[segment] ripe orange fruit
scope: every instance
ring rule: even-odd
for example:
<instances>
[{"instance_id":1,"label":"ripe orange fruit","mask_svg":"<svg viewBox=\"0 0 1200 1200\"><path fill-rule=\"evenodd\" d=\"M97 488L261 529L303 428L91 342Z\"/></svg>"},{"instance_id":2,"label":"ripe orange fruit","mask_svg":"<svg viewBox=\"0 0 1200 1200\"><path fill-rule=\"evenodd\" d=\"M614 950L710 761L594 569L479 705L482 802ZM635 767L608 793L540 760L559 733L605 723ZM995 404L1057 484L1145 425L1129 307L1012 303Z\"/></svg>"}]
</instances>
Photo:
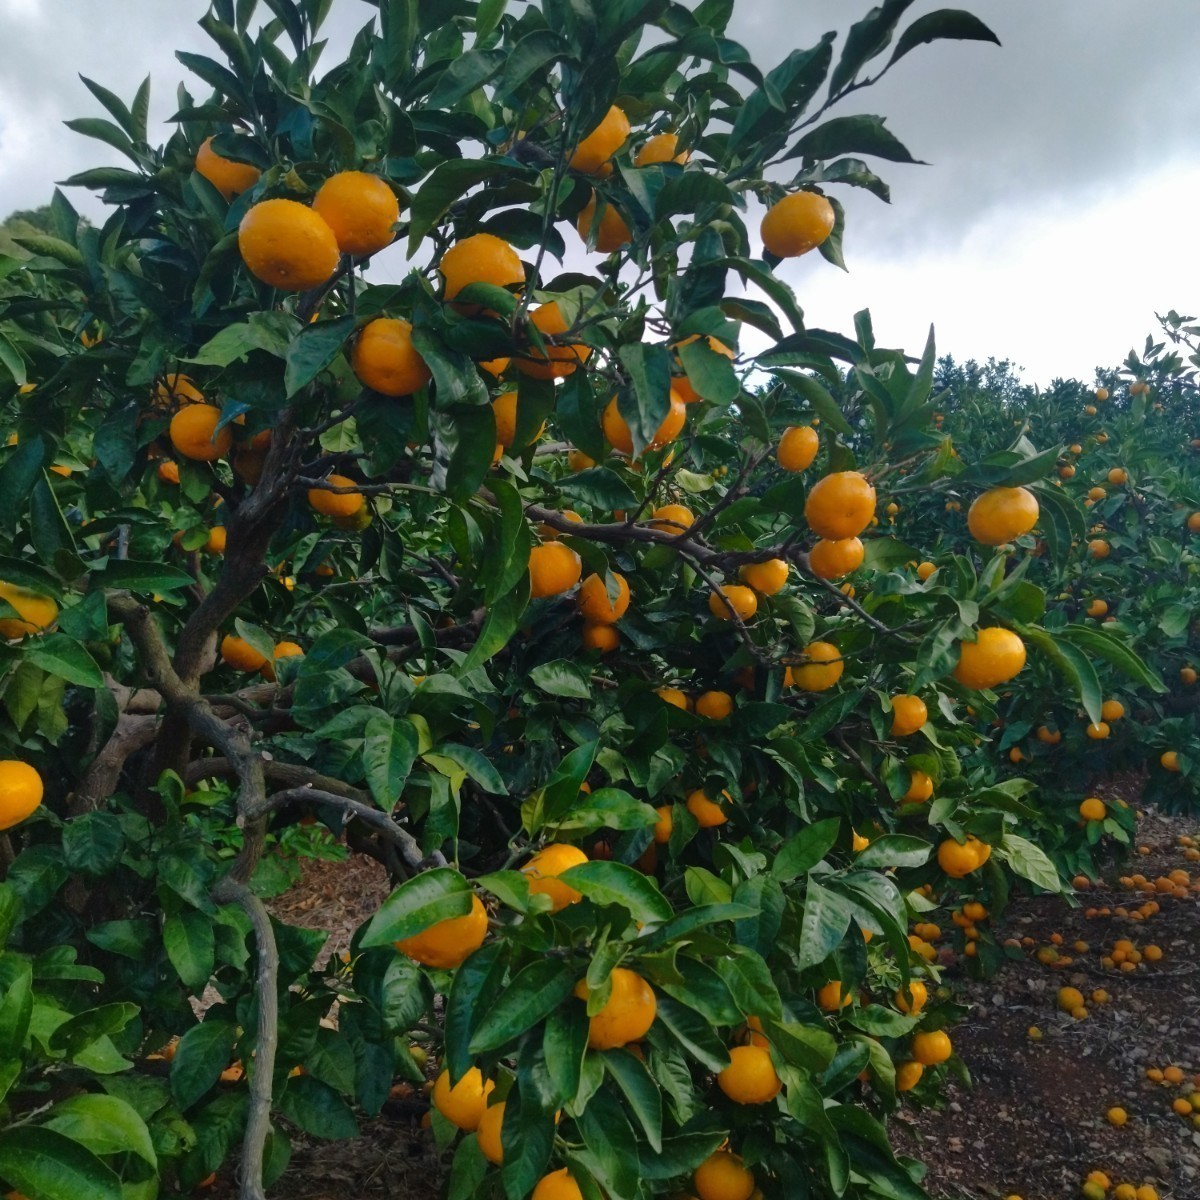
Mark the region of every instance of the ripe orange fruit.
<instances>
[{"instance_id":1,"label":"ripe orange fruit","mask_svg":"<svg viewBox=\"0 0 1200 1200\"><path fill-rule=\"evenodd\" d=\"M233 634L228 634L223 639L221 645L221 657L229 665L238 670L249 672L258 672L267 662L267 658L245 640Z\"/></svg>"},{"instance_id":2,"label":"ripe orange fruit","mask_svg":"<svg viewBox=\"0 0 1200 1200\"><path fill-rule=\"evenodd\" d=\"M1192 512L1187 519L1187 527L1190 532L1196 533L1200 532L1200 512Z\"/></svg>"},{"instance_id":3,"label":"ripe orange fruit","mask_svg":"<svg viewBox=\"0 0 1200 1200\"><path fill-rule=\"evenodd\" d=\"M803 652L807 661L801 665L788 667L785 677L785 683L804 691L819 692L827 690L835 685L844 671L844 661L838 648L830 642L814 641L806 646Z\"/></svg>"},{"instance_id":4,"label":"ripe orange fruit","mask_svg":"<svg viewBox=\"0 0 1200 1200\"><path fill-rule=\"evenodd\" d=\"M1108 613L1108 605L1106 601L1099 599L1093 599L1086 610L1088 616L1096 618L1104 616Z\"/></svg>"},{"instance_id":5,"label":"ripe orange fruit","mask_svg":"<svg viewBox=\"0 0 1200 1200\"><path fill-rule=\"evenodd\" d=\"M1105 559L1110 555L1111 548L1108 542L1103 539L1094 539L1088 542L1088 551L1091 557L1097 559Z\"/></svg>"},{"instance_id":6,"label":"ripe orange fruit","mask_svg":"<svg viewBox=\"0 0 1200 1200\"><path fill-rule=\"evenodd\" d=\"M463 1131L476 1131L486 1110L488 1096L495 1086L491 1079L485 1082L478 1067L472 1067L451 1088L449 1070L443 1070L436 1080L432 1094L433 1104L446 1119Z\"/></svg>"},{"instance_id":7,"label":"ripe orange fruit","mask_svg":"<svg viewBox=\"0 0 1200 1200\"><path fill-rule=\"evenodd\" d=\"M333 232L341 253L356 256L370 255L390 245L394 238L394 226L399 220L400 209L397 197L386 181L379 176L353 170L336 173L323 183L314 197L312 208L328 225Z\"/></svg>"},{"instance_id":8,"label":"ripe orange fruit","mask_svg":"<svg viewBox=\"0 0 1200 1200\"><path fill-rule=\"evenodd\" d=\"M1185 666L1180 669L1179 673L1180 681L1189 686L1196 683L1198 676L1197 670L1190 666Z\"/></svg>"},{"instance_id":9,"label":"ripe orange fruit","mask_svg":"<svg viewBox=\"0 0 1200 1200\"><path fill-rule=\"evenodd\" d=\"M0 618L0 637L12 639L38 633L53 624L59 612L57 603L51 598L7 582L0 580L0 598L16 611L18 617Z\"/></svg>"},{"instance_id":10,"label":"ripe orange fruit","mask_svg":"<svg viewBox=\"0 0 1200 1200\"><path fill-rule=\"evenodd\" d=\"M1179 772L1181 768L1179 761L1178 751L1168 750L1163 753L1160 757L1160 763L1164 769L1170 772Z\"/></svg>"},{"instance_id":11,"label":"ripe orange fruit","mask_svg":"<svg viewBox=\"0 0 1200 1200\"><path fill-rule=\"evenodd\" d=\"M655 509L652 515L654 519L651 523L652 527L666 533L678 534L683 532L692 525L695 519L694 514L683 505L675 504L669 504Z\"/></svg>"},{"instance_id":12,"label":"ripe orange fruit","mask_svg":"<svg viewBox=\"0 0 1200 1200\"><path fill-rule=\"evenodd\" d=\"M34 813L41 803L44 792L42 778L36 769L21 760L0 760L0 831L14 827Z\"/></svg>"},{"instance_id":13,"label":"ripe orange fruit","mask_svg":"<svg viewBox=\"0 0 1200 1200\"><path fill-rule=\"evenodd\" d=\"M585 622L581 634L581 640L584 647L591 650L596 650L602 653L607 653L617 648L620 642L620 634L610 625Z\"/></svg>"},{"instance_id":14,"label":"ripe orange fruit","mask_svg":"<svg viewBox=\"0 0 1200 1200\"><path fill-rule=\"evenodd\" d=\"M657 450L675 440L686 422L686 407L676 391L672 388L669 398L669 407L647 449ZM606 438L615 449L626 454L632 454L634 446L632 432L618 408L615 395L604 410L602 416L602 427Z\"/></svg>"},{"instance_id":15,"label":"ripe orange fruit","mask_svg":"<svg viewBox=\"0 0 1200 1200\"><path fill-rule=\"evenodd\" d=\"M728 818L719 804L711 800L702 789L697 789L688 794L686 801L686 807L701 828L710 828L718 826L726 822ZM726 792L721 793L728 800L730 795Z\"/></svg>"},{"instance_id":16,"label":"ripe orange fruit","mask_svg":"<svg viewBox=\"0 0 1200 1200\"><path fill-rule=\"evenodd\" d=\"M178 485L180 480L178 465L174 462L169 460L160 463L157 468L156 473L161 482Z\"/></svg>"},{"instance_id":17,"label":"ripe orange fruit","mask_svg":"<svg viewBox=\"0 0 1200 1200\"><path fill-rule=\"evenodd\" d=\"M968 837L967 843L961 843L953 839L946 839L939 844L937 855L938 864L945 873L953 878L962 878L982 866L990 855L990 847L973 837Z\"/></svg>"},{"instance_id":18,"label":"ripe orange fruit","mask_svg":"<svg viewBox=\"0 0 1200 1200\"><path fill-rule=\"evenodd\" d=\"M311 507L318 513L328 516L351 516L366 504L365 498L360 492L346 493L335 492L320 488L313 488L308 491L307 497ZM342 475L331 474L326 477L326 482L333 487L355 487L355 481Z\"/></svg>"},{"instance_id":19,"label":"ripe orange fruit","mask_svg":"<svg viewBox=\"0 0 1200 1200\"><path fill-rule=\"evenodd\" d=\"M173 404L200 403L204 402L204 396L189 377L178 373L165 375L155 386L153 394L153 402L156 407L167 407Z\"/></svg>"},{"instance_id":20,"label":"ripe orange fruit","mask_svg":"<svg viewBox=\"0 0 1200 1200\"><path fill-rule=\"evenodd\" d=\"M805 502L805 517L811 529L822 538L837 540L855 537L867 527L875 513L876 497L875 488L857 471L843 471L824 476L810 490Z\"/></svg>"},{"instance_id":21,"label":"ripe orange fruit","mask_svg":"<svg viewBox=\"0 0 1200 1200\"><path fill-rule=\"evenodd\" d=\"M202 548L204 552L217 555L223 555L226 548L227 536L226 529L222 526L215 526L209 532L208 540Z\"/></svg>"},{"instance_id":22,"label":"ripe orange fruit","mask_svg":"<svg viewBox=\"0 0 1200 1200\"><path fill-rule=\"evenodd\" d=\"M478 233L461 240L447 249L439 261L438 268L445 281L444 297L448 302L454 299L470 283L483 283L504 288L511 288L525 283L524 265L516 251L507 241L492 234Z\"/></svg>"},{"instance_id":23,"label":"ripe orange fruit","mask_svg":"<svg viewBox=\"0 0 1200 1200\"><path fill-rule=\"evenodd\" d=\"M1025 666L1026 652L1024 644L1014 632L1000 627L990 627L978 630L976 642L960 642L960 657L953 674L960 683L969 688L980 689L992 688L1013 678Z\"/></svg>"},{"instance_id":24,"label":"ripe orange fruit","mask_svg":"<svg viewBox=\"0 0 1200 1200\"><path fill-rule=\"evenodd\" d=\"M926 772L914 769L910 774L910 783L908 789L902 797L902 801L908 803L922 803L930 799L933 793L933 780Z\"/></svg>"},{"instance_id":25,"label":"ripe orange fruit","mask_svg":"<svg viewBox=\"0 0 1200 1200\"><path fill-rule=\"evenodd\" d=\"M968 527L972 536L982 544L996 546L1011 541L1032 529L1038 520L1039 506L1034 494L1024 487L998 487L990 490L977 497L968 510Z\"/></svg>"},{"instance_id":26,"label":"ripe orange fruit","mask_svg":"<svg viewBox=\"0 0 1200 1200\"><path fill-rule=\"evenodd\" d=\"M758 603L757 596L751 588L734 584L720 585L720 592L709 592L708 607L713 616L724 621L731 620L734 613L744 622L750 620L756 614Z\"/></svg>"},{"instance_id":27,"label":"ripe orange fruit","mask_svg":"<svg viewBox=\"0 0 1200 1200\"><path fill-rule=\"evenodd\" d=\"M1047 726L1043 725L1038 728L1036 735L1038 741L1047 745L1056 745L1060 743L1062 739L1062 733L1058 730L1050 730Z\"/></svg>"},{"instance_id":28,"label":"ripe orange fruit","mask_svg":"<svg viewBox=\"0 0 1200 1200\"><path fill-rule=\"evenodd\" d=\"M215 135L207 138L198 149L194 164L196 171L215 187L228 203L234 196L251 188L262 175L258 167L228 159L216 153L211 146Z\"/></svg>"},{"instance_id":29,"label":"ripe orange fruit","mask_svg":"<svg viewBox=\"0 0 1200 1200\"><path fill-rule=\"evenodd\" d=\"M1102 721L1098 723L1089 723L1085 731L1088 738L1094 740L1102 740L1107 738L1110 733L1110 726L1105 722Z\"/></svg>"},{"instance_id":30,"label":"ripe orange fruit","mask_svg":"<svg viewBox=\"0 0 1200 1200\"><path fill-rule=\"evenodd\" d=\"M755 1190L755 1179L740 1157L729 1151L717 1150L696 1168L693 1177L693 1183L699 1200L750 1200Z\"/></svg>"},{"instance_id":31,"label":"ripe orange fruit","mask_svg":"<svg viewBox=\"0 0 1200 1200\"><path fill-rule=\"evenodd\" d=\"M937 569L934 563L927 561L923 561L918 566L916 572L919 579L923 582L928 580Z\"/></svg>"},{"instance_id":32,"label":"ripe orange fruit","mask_svg":"<svg viewBox=\"0 0 1200 1200\"><path fill-rule=\"evenodd\" d=\"M914 1060L910 1060L897 1065L895 1077L896 1088L897 1092L905 1092L913 1089L921 1079L924 1071L924 1065Z\"/></svg>"},{"instance_id":33,"label":"ripe orange fruit","mask_svg":"<svg viewBox=\"0 0 1200 1200\"><path fill-rule=\"evenodd\" d=\"M1057 994L1057 1004L1060 1010L1070 1013L1079 1008L1084 1006L1084 999L1082 993L1074 987L1061 987Z\"/></svg>"},{"instance_id":34,"label":"ripe orange fruit","mask_svg":"<svg viewBox=\"0 0 1200 1200\"><path fill-rule=\"evenodd\" d=\"M910 980L907 996L903 987L896 991L894 998L897 1007L905 1014L916 1014L921 1011L927 1000L927 987L921 980Z\"/></svg>"},{"instance_id":35,"label":"ripe orange fruit","mask_svg":"<svg viewBox=\"0 0 1200 1200\"><path fill-rule=\"evenodd\" d=\"M730 1051L730 1064L717 1075L718 1085L723 1093L736 1103L747 1105L768 1103L782 1090L782 1083L773 1065L769 1051L765 1048L753 1045L734 1046Z\"/></svg>"},{"instance_id":36,"label":"ripe orange fruit","mask_svg":"<svg viewBox=\"0 0 1200 1200\"><path fill-rule=\"evenodd\" d=\"M763 595L769 596L777 594L787 584L790 567L784 559L770 559L763 562L744 564L739 571L741 581Z\"/></svg>"},{"instance_id":37,"label":"ripe orange fruit","mask_svg":"<svg viewBox=\"0 0 1200 1200\"><path fill-rule=\"evenodd\" d=\"M690 711L692 706L689 698L686 693L679 689L672 687L660 687L654 691L664 702L684 711Z\"/></svg>"},{"instance_id":38,"label":"ripe orange fruit","mask_svg":"<svg viewBox=\"0 0 1200 1200\"><path fill-rule=\"evenodd\" d=\"M586 362L591 353L591 348L580 341L547 346L545 351L532 347L526 351L525 357L518 358L516 364L519 371L533 378L548 379L564 377L574 372L581 363ZM529 312L529 320L544 337L557 338L566 333L569 327L566 317L556 301L550 301Z\"/></svg>"},{"instance_id":39,"label":"ripe orange fruit","mask_svg":"<svg viewBox=\"0 0 1200 1200\"><path fill-rule=\"evenodd\" d=\"M653 828L653 839L656 844L665 844L669 842L673 829L673 807L669 805L664 805L656 808L658 819Z\"/></svg>"},{"instance_id":40,"label":"ripe orange fruit","mask_svg":"<svg viewBox=\"0 0 1200 1200\"><path fill-rule=\"evenodd\" d=\"M408 321L396 318L376 318L361 329L352 350L351 363L354 374L364 386L382 394L395 397L411 395L429 381L431 373L412 343L412 326Z\"/></svg>"},{"instance_id":41,"label":"ripe orange fruit","mask_svg":"<svg viewBox=\"0 0 1200 1200\"><path fill-rule=\"evenodd\" d=\"M1107 815L1107 806L1099 798L1091 797L1080 803L1078 811L1085 820L1092 821L1104 820Z\"/></svg>"},{"instance_id":42,"label":"ripe orange fruit","mask_svg":"<svg viewBox=\"0 0 1200 1200\"><path fill-rule=\"evenodd\" d=\"M238 235L239 250L248 269L259 280L283 291L305 291L322 285L335 273L340 251L333 231L320 215L297 201L286 199L269 199L255 205L247 211L239 226Z\"/></svg>"},{"instance_id":43,"label":"ripe orange fruit","mask_svg":"<svg viewBox=\"0 0 1200 1200\"><path fill-rule=\"evenodd\" d=\"M623 145L630 133L630 124L623 110L613 104L598 125L578 143L569 161L571 168L587 174L597 174L608 161Z\"/></svg>"},{"instance_id":44,"label":"ripe orange fruit","mask_svg":"<svg viewBox=\"0 0 1200 1200\"><path fill-rule=\"evenodd\" d=\"M1182 1069L1176 1065L1169 1065L1163 1072L1165 1082L1173 1085L1177 1085L1183 1082L1184 1077L1184 1073Z\"/></svg>"},{"instance_id":45,"label":"ripe orange fruit","mask_svg":"<svg viewBox=\"0 0 1200 1200\"><path fill-rule=\"evenodd\" d=\"M616 572L610 572L617 585L617 595L615 600L610 597L605 578L595 573L588 576L581 585L577 598L577 607L585 620L594 624L611 625L620 620L627 610L630 602L630 588L624 577Z\"/></svg>"},{"instance_id":46,"label":"ripe orange fruit","mask_svg":"<svg viewBox=\"0 0 1200 1200\"><path fill-rule=\"evenodd\" d=\"M723 691L715 690L704 692L696 699L694 709L697 715L714 720L724 720L733 712L733 701L731 696Z\"/></svg>"},{"instance_id":47,"label":"ripe orange fruit","mask_svg":"<svg viewBox=\"0 0 1200 1200\"><path fill-rule=\"evenodd\" d=\"M664 133L650 137L640 148L634 158L634 166L643 167L673 161L680 164L688 162L689 155L688 151L678 152L678 136L674 133Z\"/></svg>"},{"instance_id":48,"label":"ripe orange fruit","mask_svg":"<svg viewBox=\"0 0 1200 1200\"><path fill-rule=\"evenodd\" d=\"M1125 1109L1119 1106L1114 1106L1109 1108L1106 1114L1106 1119L1113 1125L1117 1127L1125 1125L1128 1119L1128 1115Z\"/></svg>"},{"instance_id":49,"label":"ripe orange fruit","mask_svg":"<svg viewBox=\"0 0 1200 1200\"><path fill-rule=\"evenodd\" d=\"M191 404L181 409L172 417L168 431L171 443L179 454L196 461L214 461L224 456L232 444L233 434L229 427L217 428L221 418L221 409L207 404Z\"/></svg>"},{"instance_id":50,"label":"ripe orange fruit","mask_svg":"<svg viewBox=\"0 0 1200 1200\"><path fill-rule=\"evenodd\" d=\"M600 1050L617 1048L639 1040L648 1032L656 1016L657 1004L654 992L646 980L630 969L618 967L612 971L610 996L601 1009L589 1018L588 1046ZM587 1000L591 991L584 978L575 985L574 993L579 999Z\"/></svg>"},{"instance_id":51,"label":"ripe orange fruit","mask_svg":"<svg viewBox=\"0 0 1200 1200\"><path fill-rule=\"evenodd\" d=\"M781 258L800 256L822 244L833 231L836 220L835 210L826 197L810 191L800 191L784 197L769 208L762 221L760 231L765 248L772 254Z\"/></svg>"},{"instance_id":52,"label":"ripe orange fruit","mask_svg":"<svg viewBox=\"0 0 1200 1200\"><path fill-rule=\"evenodd\" d=\"M814 576L824 579L837 579L853 572L862 564L865 554L863 543L857 536L838 540L820 539L809 552L809 568Z\"/></svg>"},{"instance_id":53,"label":"ripe orange fruit","mask_svg":"<svg viewBox=\"0 0 1200 1200\"><path fill-rule=\"evenodd\" d=\"M529 1200L582 1200L582 1192L566 1167L543 1176L534 1189Z\"/></svg>"},{"instance_id":54,"label":"ripe orange fruit","mask_svg":"<svg viewBox=\"0 0 1200 1200\"><path fill-rule=\"evenodd\" d=\"M913 1059L925 1066L936 1065L949 1059L953 1052L950 1038L943 1030L918 1032L912 1039L911 1051Z\"/></svg>"},{"instance_id":55,"label":"ripe orange fruit","mask_svg":"<svg viewBox=\"0 0 1200 1200\"><path fill-rule=\"evenodd\" d=\"M299 644L291 641L283 641L275 645L273 656L276 661L286 658L303 656L305 652ZM260 669L260 673L264 678L275 682L276 674L273 663L268 661Z\"/></svg>"},{"instance_id":56,"label":"ripe orange fruit","mask_svg":"<svg viewBox=\"0 0 1200 1200\"><path fill-rule=\"evenodd\" d=\"M587 856L577 847L561 843L551 843L535 854L520 870L528 877L530 894L545 894L551 898L553 912L557 912L569 905L579 902L582 898L581 893L558 880L557 876L571 868L588 862Z\"/></svg>"},{"instance_id":57,"label":"ripe orange fruit","mask_svg":"<svg viewBox=\"0 0 1200 1200\"><path fill-rule=\"evenodd\" d=\"M1122 485L1126 483L1128 479L1128 474L1123 468L1115 467L1109 470L1107 474L1108 482L1114 485Z\"/></svg>"},{"instance_id":58,"label":"ripe orange fruit","mask_svg":"<svg viewBox=\"0 0 1200 1200\"><path fill-rule=\"evenodd\" d=\"M926 705L919 696L908 694L899 694L891 698L892 717L891 734L898 737L908 736L922 728L926 722L928 714Z\"/></svg>"},{"instance_id":59,"label":"ripe orange fruit","mask_svg":"<svg viewBox=\"0 0 1200 1200\"><path fill-rule=\"evenodd\" d=\"M1124 706L1119 701L1112 699L1103 701L1101 712L1102 719L1107 722L1112 722L1123 718L1125 714Z\"/></svg>"},{"instance_id":60,"label":"ripe orange fruit","mask_svg":"<svg viewBox=\"0 0 1200 1200\"><path fill-rule=\"evenodd\" d=\"M828 982L819 989L816 994L816 1004L823 1010L829 1012L837 1012L853 1003L853 995L848 991L844 991L840 980L835 979Z\"/></svg>"},{"instance_id":61,"label":"ripe orange fruit","mask_svg":"<svg viewBox=\"0 0 1200 1200\"><path fill-rule=\"evenodd\" d=\"M796 426L788 428L783 434L776 451L777 461L782 469L791 472L804 471L815 459L819 449L819 437L816 430L810 426Z\"/></svg>"},{"instance_id":62,"label":"ripe orange fruit","mask_svg":"<svg viewBox=\"0 0 1200 1200\"><path fill-rule=\"evenodd\" d=\"M581 577L582 562L578 554L567 546L558 542L545 542L531 548L529 559L530 583L530 595L533 600L563 593L576 585Z\"/></svg>"},{"instance_id":63,"label":"ripe orange fruit","mask_svg":"<svg viewBox=\"0 0 1200 1200\"><path fill-rule=\"evenodd\" d=\"M501 1130L506 1104L502 1101L486 1108L476 1129L476 1137L480 1150L493 1165L500 1165L503 1161L503 1150L501 1138Z\"/></svg>"},{"instance_id":64,"label":"ripe orange fruit","mask_svg":"<svg viewBox=\"0 0 1200 1200\"><path fill-rule=\"evenodd\" d=\"M586 243L594 231L596 249L603 253L612 253L632 241L632 233L624 218L614 205L606 202L600 216L599 223L596 223L597 197L595 192L577 217L576 227L580 236Z\"/></svg>"},{"instance_id":65,"label":"ripe orange fruit","mask_svg":"<svg viewBox=\"0 0 1200 1200\"><path fill-rule=\"evenodd\" d=\"M487 933L488 923L486 910L477 895L472 895L471 910L464 915L439 921L417 934L395 943L395 948L423 965L445 970L456 968L472 953L482 945Z\"/></svg>"}]
</instances>

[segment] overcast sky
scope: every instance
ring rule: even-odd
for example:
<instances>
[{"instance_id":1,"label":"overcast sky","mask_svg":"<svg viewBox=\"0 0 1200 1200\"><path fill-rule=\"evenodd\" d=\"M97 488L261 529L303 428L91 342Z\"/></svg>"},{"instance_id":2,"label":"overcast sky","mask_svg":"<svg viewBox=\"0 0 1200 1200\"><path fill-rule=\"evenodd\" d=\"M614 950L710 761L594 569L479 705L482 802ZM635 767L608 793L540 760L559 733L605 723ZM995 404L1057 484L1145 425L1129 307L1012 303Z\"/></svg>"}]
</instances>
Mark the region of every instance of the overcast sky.
<instances>
[{"instance_id":1,"label":"overcast sky","mask_svg":"<svg viewBox=\"0 0 1200 1200\"><path fill-rule=\"evenodd\" d=\"M890 207L852 189L837 189L848 206L847 276L813 254L786 267L812 325L849 331L853 312L869 306L881 342L919 351L932 322L940 350L961 358L1008 357L1024 369L1029 382L1046 383L1059 374L1090 378L1094 366L1116 363L1155 330L1154 311L1200 309L1200 84L1200 4L1195 0L948 0L984 18L1004 44L942 43L918 48L878 86L854 96L843 111L880 113L925 167L879 164L894 194ZM62 128L68 117L103 114L77 77L81 71L129 99L144 74L153 75L152 118L169 116L183 71L172 55L179 48L208 51L211 44L195 24L206 8L197 0L90 0L87 21L62 0L0 0L0 36L5 62L0 77L0 214L45 203L55 180L116 157L106 147ZM741 0L730 34L748 44L755 62L768 69L792 46L809 45L827 29L843 30L868 7L866 0ZM329 28L343 44L375 11L361 0L336 0ZM86 211L97 212L88 195L74 190L71 198ZM908 19L940 6L917 0Z\"/></svg>"}]
</instances>

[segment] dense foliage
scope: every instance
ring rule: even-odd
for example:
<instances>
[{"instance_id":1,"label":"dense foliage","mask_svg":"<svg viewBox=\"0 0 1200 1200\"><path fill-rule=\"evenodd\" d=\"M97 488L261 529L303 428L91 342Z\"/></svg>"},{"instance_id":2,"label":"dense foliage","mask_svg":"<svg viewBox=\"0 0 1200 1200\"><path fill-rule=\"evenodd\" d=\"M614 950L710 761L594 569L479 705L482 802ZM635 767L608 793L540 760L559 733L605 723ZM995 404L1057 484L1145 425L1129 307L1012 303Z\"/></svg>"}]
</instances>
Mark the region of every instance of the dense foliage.
<instances>
[{"instance_id":1,"label":"dense foliage","mask_svg":"<svg viewBox=\"0 0 1200 1200\"><path fill-rule=\"evenodd\" d=\"M258 1196L287 1169L290 1130L346 1138L400 1080L424 1078L407 1046L415 1035L439 1064L432 1132L454 1151L450 1195L641 1200L691 1187L702 1199L843 1196L918 1200L921 1166L892 1153L885 1122L905 1094L930 1100L956 1062L945 1030L961 1017L912 922L978 897L996 911L1013 885L1057 891L1102 839L1128 836L1128 814L1078 821L1078 797L1036 783L1097 765L1079 730L1118 694L1152 736L1115 731L1104 751L1118 767L1170 747L1189 783L1195 719L1158 676L1187 663L1196 473L1181 451L1180 412L1195 410L1194 371L1160 345L1107 379L1109 407L1087 417L1079 384L1039 394L942 363L878 346L865 312L851 337L809 327L772 250L840 262L844 220L830 184L888 191L865 158L913 161L879 117L844 113L845 101L926 41L995 38L973 16L948 10L902 25L908 0L893 0L764 74L726 33L732 0L382 3L342 63L318 72L322 0L269 0L271 20L255 24L255 0L220 0L202 21L222 57L177 56L211 94L180 92L172 139L148 144L148 82L130 104L89 81L109 117L70 122L129 158L68 182L100 190L113 215L93 227L56 191L47 232L22 230L0 265L0 395L11 436L0 467L0 739L0 856L0 1180L34 1199L138 1197L196 1185L239 1155L243 1196ZM287 886L297 854L327 853L334 838L383 862L397 886L342 960L322 954L323 936L272 920L262 899ZM984 545L968 533L966 508L1006 487L1031 521ZM398 286L373 284L365 266L397 235L416 265ZM1065 732L1061 745L1015 768L1005 755L1040 724ZM1085 509L1083 478L1120 461L1131 479ZM1103 521L1114 553L1101 563L1084 554L1088 525ZM987 970L1002 953L981 927L964 952ZM1089 595L1111 595L1116 625L1080 616Z\"/></svg>"}]
</instances>

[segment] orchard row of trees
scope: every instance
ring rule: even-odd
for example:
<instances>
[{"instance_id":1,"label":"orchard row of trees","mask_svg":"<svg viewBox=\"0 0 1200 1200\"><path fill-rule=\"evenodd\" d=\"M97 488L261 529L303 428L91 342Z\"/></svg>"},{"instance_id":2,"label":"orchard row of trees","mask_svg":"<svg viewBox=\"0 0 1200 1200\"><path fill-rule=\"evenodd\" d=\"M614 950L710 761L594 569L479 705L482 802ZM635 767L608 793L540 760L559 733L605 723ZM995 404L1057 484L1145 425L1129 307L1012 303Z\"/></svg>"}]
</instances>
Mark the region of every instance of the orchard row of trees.
<instances>
[{"instance_id":1,"label":"orchard row of trees","mask_svg":"<svg viewBox=\"0 0 1200 1200\"><path fill-rule=\"evenodd\" d=\"M327 1L218 0L201 20L217 56L178 55L205 93L180 88L169 142L149 143L147 82L130 102L85 79L106 114L69 123L125 156L66 182L99 191L112 216L93 226L57 191L41 229L17 228L0 262L0 390L9 434L0 467L0 871L0 1181L34 1200L134 1197L192 1188L236 1162L243 1197L259 1197L288 1170L289 1131L348 1138L400 1080L421 1082L411 1039L434 1057L432 1132L452 1154L451 1196L632 1200L689 1191L706 1200L793 1196L920 1198L921 1166L892 1152L886 1118L901 1103L930 1101L957 1063L948 1031L962 1016L915 924L965 902L984 912L960 943L970 970L995 970L1004 955L988 925L1014 886L1055 891L1132 833L1132 813L1086 805L1085 770L1151 763L1150 788L1176 803L1190 797L1197 739L1190 687L1197 472L1183 428L1195 413L1195 329L1172 314L1164 341L1099 380L1031 393L1010 378L879 346L866 312L848 335L810 327L778 263L813 250L840 265L843 185L888 194L871 161L913 161L881 117L855 112L850 99L928 41L996 39L969 13L942 10L906 23L907 0L891 0L764 73L729 35L730 0L383 5L340 64L318 67ZM262 899L287 884L288 855L323 852L331 837L384 863L396 887L341 960L322 953L323 935L273 920ZM399 286L371 282L369 258L399 241L415 265ZM570 243L587 249L587 270L558 268ZM749 355L747 326L769 342Z\"/></svg>"}]
</instances>

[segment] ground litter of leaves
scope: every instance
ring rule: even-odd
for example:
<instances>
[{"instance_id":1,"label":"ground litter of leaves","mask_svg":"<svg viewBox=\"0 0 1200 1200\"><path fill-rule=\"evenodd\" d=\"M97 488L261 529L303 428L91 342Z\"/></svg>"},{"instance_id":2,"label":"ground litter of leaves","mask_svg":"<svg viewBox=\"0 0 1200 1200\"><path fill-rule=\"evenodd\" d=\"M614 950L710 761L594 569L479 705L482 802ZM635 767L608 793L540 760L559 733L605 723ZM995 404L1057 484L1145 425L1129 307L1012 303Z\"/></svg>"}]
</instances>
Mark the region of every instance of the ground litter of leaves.
<instances>
[{"instance_id":1,"label":"ground litter of leaves","mask_svg":"<svg viewBox=\"0 0 1200 1200\"><path fill-rule=\"evenodd\" d=\"M899 1151L922 1159L930 1170L925 1185L938 1200L1072 1200L1089 1171L1103 1170L1112 1182L1151 1183L1162 1200L1200 1200L1200 1132L1171 1109L1172 1099L1200 1090L1192 1081L1200 1066L1200 900L1160 898L1161 912L1145 922L1084 916L1088 907L1117 907L1130 900L1115 880L1124 870L1155 878L1177 868L1192 870L1177 843L1179 834L1197 834L1197 822L1150 812L1140 824L1137 843L1151 848L1083 894L1081 907L1070 908L1057 898L1015 899L995 932L997 937L1030 937L1041 947L1058 933L1068 949L1079 939L1090 947L1058 970L1041 964L1030 954L988 981L971 981L951 969L947 976L972 1014L951 1036L974 1081L970 1087L951 1084L943 1109L901 1110L891 1124ZM381 1116L363 1123L359 1139L321 1142L294 1131L292 1164L272 1191L295 1200L319 1200L347 1193L363 1200L431 1200L441 1193L443 1161L419 1122L425 1101L419 1094L388 1102ZM374 911L388 890L382 867L357 854L344 862L304 861L301 882L270 905L277 918L330 933L323 956L347 948L353 930ZM1100 953L1121 937L1162 947L1163 959L1129 974L1101 968ZM1089 1018L1079 1021L1056 1009L1057 989L1070 983L1088 996L1099 987L1112 995L1109 1004L1089 1004ZM1183 1067L1184 1085L1173 1087L1146 1080L1146 1068ZM228 1167L210 1195L221 1200L237 1193ZM1129 1111L1124 1128L1110 1126L1104 1114L1115 1104ZM1134 800L1133 785L1123 782L1119 790ZM1028 1037L1031 1025L1041 1030L1040 1041Z\"/></svg>"}]
</instances>

